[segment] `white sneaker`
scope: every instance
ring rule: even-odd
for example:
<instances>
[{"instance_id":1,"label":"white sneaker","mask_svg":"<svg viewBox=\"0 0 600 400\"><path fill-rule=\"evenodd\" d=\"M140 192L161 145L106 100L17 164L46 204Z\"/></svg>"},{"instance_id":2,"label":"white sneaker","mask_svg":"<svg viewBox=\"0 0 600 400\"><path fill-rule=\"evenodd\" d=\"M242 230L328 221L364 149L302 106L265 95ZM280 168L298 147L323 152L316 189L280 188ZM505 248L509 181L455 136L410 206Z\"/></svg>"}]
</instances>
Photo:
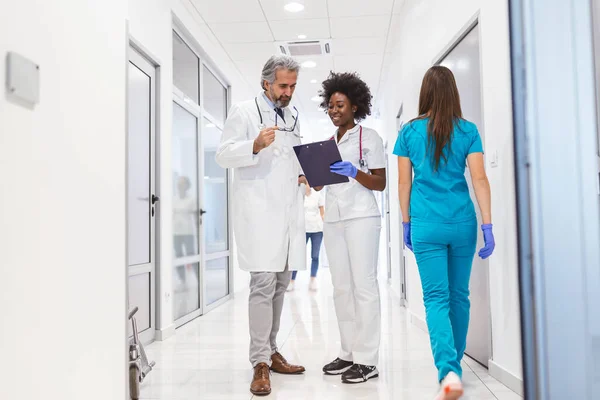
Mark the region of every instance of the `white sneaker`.
<instances>
[{"instance_id":1,"label":"white sneaker","mask_svg":"<svg viewBox=\"0 0 600 400\"><path fill-rule=\"evenodd\" d=\"M311 279L309 285L309 290L312 291L317 291L317 284L316 279Z\"/></svg>"},{"instance_id":2,"label":"white sneaker","mask_svg":"<svg viewBox=\"0 0 600 400\"><path fill-rule=\"evenodd\" d=\"M462 382L459 376L455 372L451 372L442 380L441 384L440 391L435 400L456 400L462 397L464 392Z\"/></svg>"},{"instance_id":3,"label":"white sneaker","mask_svg":"<svg viewBox=\"0 0 600 400\"><path fill-rule=\"evenodd\" d=\"M294 291L295 287L295 281L291 280L286 290L287 292L291 292Z\"/></svg>"}]
</instances>

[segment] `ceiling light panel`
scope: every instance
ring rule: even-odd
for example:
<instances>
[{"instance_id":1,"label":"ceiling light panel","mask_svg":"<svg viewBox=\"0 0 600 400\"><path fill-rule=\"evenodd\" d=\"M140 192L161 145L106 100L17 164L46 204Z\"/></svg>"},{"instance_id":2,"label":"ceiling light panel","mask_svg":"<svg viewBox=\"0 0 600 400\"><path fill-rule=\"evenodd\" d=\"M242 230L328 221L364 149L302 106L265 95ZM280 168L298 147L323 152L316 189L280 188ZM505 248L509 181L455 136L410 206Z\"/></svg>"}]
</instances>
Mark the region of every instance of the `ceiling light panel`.
<instances>
[{"instance_id":1,"label":"ceiling light panel","mask_svg":"<svg viewBox=\"0 0 600 400\"><path fill-rule=\"evenodd\" d=\"M298 40L298 31L306 35L311 38L320 39L326 39L330 37L329 20L327 19L303 19L299 20L277 21L269 21L270 26L276 41L283 41Z\"/></svg>"},{"instance_id":2,"label":"ceiling light panel","mask_svg":"<svg viewBox=\"0 0 600 400\"><path fill-rule=\"evenodd\" d=\"M296 13L292 13L285 10L283 6L287 3L281 0L259 0L266 16L269 21L301 19L309 19L328 18L328 14L327 10L326 1L322 0L303 0L304 10Z\"/></svg>"}]
</instances>

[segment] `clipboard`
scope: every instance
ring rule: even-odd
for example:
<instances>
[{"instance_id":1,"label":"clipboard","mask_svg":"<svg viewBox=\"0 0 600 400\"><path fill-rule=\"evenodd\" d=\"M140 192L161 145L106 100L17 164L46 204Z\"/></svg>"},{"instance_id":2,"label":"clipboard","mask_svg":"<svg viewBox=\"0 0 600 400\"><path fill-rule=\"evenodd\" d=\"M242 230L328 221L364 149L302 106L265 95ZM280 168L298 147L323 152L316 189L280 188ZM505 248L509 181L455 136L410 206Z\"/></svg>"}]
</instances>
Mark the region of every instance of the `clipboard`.
<instances>
[{"instance_id":1,"label":"clipboard","mask_svg":"<svg viewBox=\"0 0 600 400\"><path fill-rule=\"evenodd\" d=\"M349 182L349 178L338 174L332 173L330 169L331 164L342 160L338 147L334 140L323 141L294 146L294 150L306 177L311 187L317 187Z\"/></svg>"}]
</instances>

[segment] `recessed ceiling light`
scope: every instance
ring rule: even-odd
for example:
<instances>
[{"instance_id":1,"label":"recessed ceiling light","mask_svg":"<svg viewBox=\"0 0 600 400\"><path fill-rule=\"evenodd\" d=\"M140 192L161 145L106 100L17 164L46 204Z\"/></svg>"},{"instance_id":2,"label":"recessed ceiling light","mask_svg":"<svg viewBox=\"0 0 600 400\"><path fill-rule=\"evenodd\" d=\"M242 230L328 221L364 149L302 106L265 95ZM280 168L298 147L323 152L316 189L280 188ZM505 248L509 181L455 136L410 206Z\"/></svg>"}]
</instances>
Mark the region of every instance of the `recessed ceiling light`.
<instances>
[{"instance_id":1,"label":"recessed ceiling light","mask_svg":"<svg viewBox=\"0 0 600 400\"><path fill-rule=\"evenodd\" d=\"M207 128L214 128L215 126L214 124L210 123L209 123L204 126Z\"/></svg>"},{"instance_id":2,"label":"recessed ceiling light","mask_svg":"<svg viewBox=\"0 0 600 400\"><path fill-rule=\"evenodd\" d=\"M298 34L298 39L306 39L307 37L307 35L301 34L299 36Z\"/></svg>"},{"instance_id":3,"label":"recessed ceiling light","mask_svg":"<svg viewBox=\"0 0 600 400\"><path fill-rule=\"evenodd\" d=\"M306 61L302 63L302 67L307 68L313 68L317 66L316 62L312 61Z\"/></svg>"},{"instance_id":4,"label":"recessed ceiling light","mask_svg":"<svg viewBox=\"0 0 600 400\"><path fill-rule=\"evenodd\" d=\"M295 13L304 10L304 5L296 2L290 2L284 6L284 9L289 12L293 12Z\"/></svg>"},{"instance_id":5,"label":"recessed ceiling light","mask_svg":"<svg viewBox=\"0 0 600 400\"><path fill-rule=\"evenodd\" d=\"M317 83L317 80L316 79L313 79L309 82L313 84Z\"/></svg>"},{"instance_id":6,"label":"recessed ceiling light","mask_svg":"<svg viewBox=\"0 0 600 400\"><path fill-rule=\"evenodd\" d=\"M315 96L311 98L312 101L317 102L321 102L321 97L319 96Z\"/></svg>"}]
</instances>

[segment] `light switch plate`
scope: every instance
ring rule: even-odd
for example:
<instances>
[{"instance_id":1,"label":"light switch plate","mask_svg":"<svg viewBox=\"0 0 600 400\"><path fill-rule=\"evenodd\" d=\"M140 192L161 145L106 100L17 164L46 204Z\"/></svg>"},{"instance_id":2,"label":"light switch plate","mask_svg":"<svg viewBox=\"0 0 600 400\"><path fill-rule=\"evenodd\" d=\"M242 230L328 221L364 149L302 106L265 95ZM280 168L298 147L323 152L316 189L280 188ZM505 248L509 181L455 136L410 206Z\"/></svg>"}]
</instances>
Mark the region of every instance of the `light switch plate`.
<instances>
[{"instance_id":1,"label":"light switch plate","mask_svg":"<svg viewBox=\"0 0 600 400\"><path fill-rule=\"evenodd\" d=\"M498 153L497 151L493 151L491 155L490 163L490 167L494 168L497 167L498 167Z\"/></svg>"},{"instance_id":2,"label":"light switch plate","mask_svg":"<svg viewBox=\"0 0 600 400\"><path fill-rule=\"evenodd\" d=\"M14 52L9 52L6 59L7 63L6 87L9 95L27 103L34 105L39 103L40 89L40 68L36 63Z\"/></svg>"}]
</instances>

